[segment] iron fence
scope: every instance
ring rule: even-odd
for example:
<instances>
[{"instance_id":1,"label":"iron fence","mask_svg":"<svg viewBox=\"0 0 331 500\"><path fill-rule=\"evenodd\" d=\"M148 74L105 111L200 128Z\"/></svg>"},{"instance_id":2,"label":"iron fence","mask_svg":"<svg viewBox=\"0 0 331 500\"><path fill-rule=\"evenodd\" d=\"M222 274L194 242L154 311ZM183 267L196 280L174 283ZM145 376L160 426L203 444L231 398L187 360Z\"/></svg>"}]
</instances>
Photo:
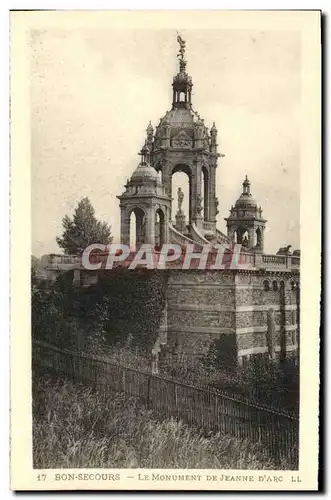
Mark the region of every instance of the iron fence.
<instances>
[{"instance_id":1,"label":"iron fence","mask_svg":"<svg viewBox=\"0 0 331 500\"><path fill-rule=\"evenodd\" d=\"M209 431L227 434L240 439L246 439L263 447L264 451L280 465L284 463L289 464L291 469L298 469L299 449L299 419L289 414L242 400L233 396L228 396L216 390L190 385L153 374L109 362L105 359L76 353L34 340L32 362L34 366L69 377L74 380L91 384L128 395L140 398L148 408L152 409L158 416L166 418L173 417L183 421L189 425Z\"/></svg>"}]
</instances>

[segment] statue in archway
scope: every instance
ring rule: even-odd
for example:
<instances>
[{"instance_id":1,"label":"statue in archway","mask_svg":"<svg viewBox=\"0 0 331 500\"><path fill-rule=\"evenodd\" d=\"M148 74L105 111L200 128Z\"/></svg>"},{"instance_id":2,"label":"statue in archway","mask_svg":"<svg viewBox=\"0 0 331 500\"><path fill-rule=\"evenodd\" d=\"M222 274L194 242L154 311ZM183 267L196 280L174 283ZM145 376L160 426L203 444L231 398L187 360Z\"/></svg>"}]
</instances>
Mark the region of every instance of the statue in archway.
<instances>
[{"instance_id":1,"label":"statue in archway","mask_svg":"<svg viewBox=\"0 0 331 500\"><path fill-rule=\"evenodd\" d=\"M178 211L181 212L182 210L182 205L184 197L184 194L180 186L177 191L178 205Z\"/></svg>"}]
</instances>

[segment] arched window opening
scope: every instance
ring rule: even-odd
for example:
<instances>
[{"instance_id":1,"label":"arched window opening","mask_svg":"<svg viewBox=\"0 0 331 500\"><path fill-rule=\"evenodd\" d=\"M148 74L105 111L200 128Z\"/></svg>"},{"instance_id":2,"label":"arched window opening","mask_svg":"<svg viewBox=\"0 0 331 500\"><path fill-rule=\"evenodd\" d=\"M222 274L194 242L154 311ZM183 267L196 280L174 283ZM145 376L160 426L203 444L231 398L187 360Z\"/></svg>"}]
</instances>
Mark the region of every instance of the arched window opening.
<instances>
[{"instance_id":1,"label":"arched window opening","mask_svg":"<svg viewBox=\"0 0 331 500\"><path fill-rule=\"evenodd\" d=\"M185 102L185 92L180 92L179 95L179 102Z\"/></svg>"},{"instance_id":2,"label":"arched window opening","mask_svg":"<svg viewBox=\"0 0 331 500\"><path fill-rule=\"evenodd\" d=\"M243 247L248 248L249 246L249 234L246 228L238 228L237 233L237 243L242 245Z\"/></svg>"},{"instance_id":3,"label":"arched window opening","mask_svg":"<svg viewBox=\"0 0 331 500\"><path fill-rule=\"evenodd\" d=\"M145 242L145 215L143 210L137 207L137 208L133 209L130 215L130 250L135 251L142 244Z\"/></svg>"},{"instance_id":4,"label":"arched window opening","mask_svg":"<svg viewBox=\"0 0 331 500\"><path fill-rule=\"evenodd\" d=\"M162 170L160 170L156 173L158 173L159 182L162 184L163 183Z\"/></svg>"},{"instance_id":5,"label":"arched window opening","mask_svg":"<svg viewBox=\"0 0 331 500\"><path fill-rule=\"evenodd\" d=\"M268 280L264 280L266 281L263 281L263 286L265 291L269 291L270 289L270 284Z\"/></svg>"},{"instance_id":6,"label":"arched window opening","mask_svg":"<svg viewBox=\"0 0 331 500\"><path fill-rule=\"evenodd\" d=\"M160 208L156 211L155 218L155 245L156 249L161 249L162 246L165 242L165 217L163 212Z\"/></svg>"},{"instance_id":7,"label":"arched window opening","mask_svg":"<svg viewBox=\"0 0 331 500\"><path fill-rule=\"evenodd\" d=\"M278 291L278 284L276 280L275 279L272 283L273 292L274 291Z\"/></svg>"}]
</instances>

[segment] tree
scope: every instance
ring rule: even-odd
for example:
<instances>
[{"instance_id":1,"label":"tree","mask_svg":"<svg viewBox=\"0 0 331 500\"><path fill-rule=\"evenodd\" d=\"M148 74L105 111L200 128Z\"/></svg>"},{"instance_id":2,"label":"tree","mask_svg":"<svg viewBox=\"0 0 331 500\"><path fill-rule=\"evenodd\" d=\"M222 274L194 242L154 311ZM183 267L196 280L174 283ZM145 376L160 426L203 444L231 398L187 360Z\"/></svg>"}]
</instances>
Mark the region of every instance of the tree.
<instances>
[{"instance_id":1,"label":"tree","mask_svg":"<svg viewBox=\"0 0 331 500\"><path fill-rule=\"evenodd\" d=\"M31 255L31 283L34 285L36 283L37 277L37 273L38 269L40 266L40 259L33 255Z\"/></svg>"},{"instance_id":2,"label":"tree","mask_svg":"<svg viewBox=\"0 0 331 500\"><path fill-rule=\"evenodd\" d=\"M91 244L98 243L108 245L112 240L110 226L105 222L98 221L95 216L95 211L89 199L86 197L79 202L72 219L67 215L64 217L62 222L64 231L62 237L63 238L57 237L56 240L59 247L63 249L66 254L80 254Z\"/></svg>"}]
</instances>

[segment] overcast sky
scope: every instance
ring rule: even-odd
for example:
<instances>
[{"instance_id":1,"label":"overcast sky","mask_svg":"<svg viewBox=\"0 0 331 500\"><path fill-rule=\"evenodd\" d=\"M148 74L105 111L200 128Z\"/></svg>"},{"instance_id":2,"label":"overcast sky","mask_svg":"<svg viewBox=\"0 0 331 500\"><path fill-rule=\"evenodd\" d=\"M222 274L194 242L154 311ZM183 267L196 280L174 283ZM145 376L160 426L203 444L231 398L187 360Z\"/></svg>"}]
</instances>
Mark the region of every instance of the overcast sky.
<instances>
[{"instance_id":1,"label":"overcast sky","mask_svg":"<svg viewBox=\"0 0 331 500\"><path fill-rule=\"evenodd\" d=\"M120 216L118 195L123 192L125 183L139 162L138 153L144 141L146 127L150 119L154 126L171 106L172 94L172 77L177 71L177 53L176 30L90 30L77 28L70 31L52 29L35 31L31 35L31 122L32 214L33 221L32 252L36 255L59 251L55 239L62 231L61 221L65 214L71 215L81 197L89 196L96 211L97 217L111 224L114 240L118 242ZM219 150L227 156L219 159L216 186L219 203L218 228L226 233L224 218L242 191L242 182L247 174L251 182L251 192L262 208L268 227L265 237L265 252L276 252L280 246L290 244L295 248L299 247L300 106L300 32L224 30L185 30L180 33L187 43L188 72L193 80L193 105L210 128L214 120L219 132Z\"/></svg>"}]
</instances>

